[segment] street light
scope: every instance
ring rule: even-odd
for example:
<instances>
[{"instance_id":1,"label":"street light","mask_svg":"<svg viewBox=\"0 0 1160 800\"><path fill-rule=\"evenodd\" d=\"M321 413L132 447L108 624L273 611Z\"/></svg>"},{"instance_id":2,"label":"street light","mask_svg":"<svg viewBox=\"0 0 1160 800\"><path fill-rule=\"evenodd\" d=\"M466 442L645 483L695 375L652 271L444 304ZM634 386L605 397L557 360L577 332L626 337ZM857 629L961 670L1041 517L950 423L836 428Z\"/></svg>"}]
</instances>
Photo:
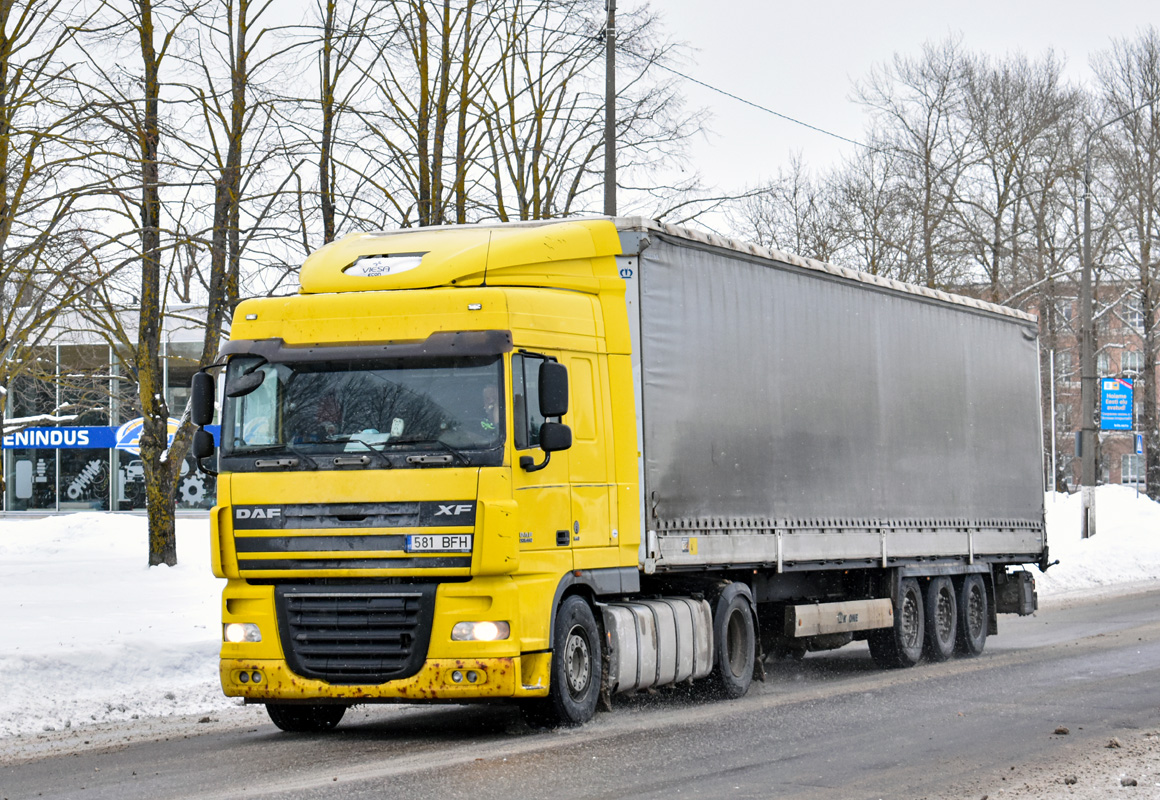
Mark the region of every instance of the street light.
<instances>
[{"instance_id":1,"label":"street light","mask_svg":"<svg viewBox=\"0 0 1160 800\"><path fill-rule=\"evenodd\" d=\"M1081 413L1082 423L1080 440L1081 458L1081 538L1088 538L1096 534L1095 515L1095 434L1094 409L1096 379L1094 357L1094 334L1091 279L1092 266L1091 253L1091 146L1096 133L1111 125L1152 104L1160 95L1154 95L1146 101L1114 118L1098 125L1090 131L1085 140L1084 199L1084 236L1080 302L1081 328Z\"/></svg>"}]
</instances>

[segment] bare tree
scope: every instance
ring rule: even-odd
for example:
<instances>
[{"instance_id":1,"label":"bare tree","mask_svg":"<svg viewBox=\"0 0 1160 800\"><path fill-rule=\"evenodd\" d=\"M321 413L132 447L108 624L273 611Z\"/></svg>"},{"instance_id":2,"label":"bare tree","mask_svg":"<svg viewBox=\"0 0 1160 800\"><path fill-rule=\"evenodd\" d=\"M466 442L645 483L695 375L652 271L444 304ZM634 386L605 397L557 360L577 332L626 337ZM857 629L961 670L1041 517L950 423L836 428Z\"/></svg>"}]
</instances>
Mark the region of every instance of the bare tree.
<instances>
[{"instance_id":1,"label":"bare tree","mask_svg":"<svg viewBox=\"0 0 1160 800\"><path fill-rule=\"evenodd\" d=\"M385 225L423 225L490 219L524 219L566 215L582 209L600 186L603 112L603 49L598 40L603 24L603 6L596 0L447 0L439 3L393 0L376 5L372 17L353 0L346 5L326 9L315 32L322 61L322 130L320 162L336 165L319 181L321 194L331 196L340 172L352 176L345 203L358 210L347 221L354 229ZM649 66L669 58L675 46L659 36L657 19L644 11L623 16L618 44L630 57L619 97L618 129L625 175L645 174L680 151L682 140L700 127L701 115L680 113L681 98L671 82L656 79Z\"/></svg>"},{"instance_id":2,"label":"bare tree","mask_svg":"<svg viewBox=\"0 0 1160 800\"><path fill-rule=\"evenodd\" d=\"M964 110L976 158L960 183L957 201L966 248L984 272L989 299L999 303L1016 288L1014 281L1024 220L1034 187L1024 183L1036 167L1041 141L1056 129L1064 115L1075 107L1076 94L1061 85L1061 65L1050 52L1040 62L1031 62L1024 56L1017 54L995 64L984 58L977 59L967 87Z\"/></svg>"},{"instance_id":3,"label":"bare tree","mask_svg":"<svg viewBox=\"0 0 1160 800\"><path fill-rule=\"evenodd\" d=\"M914 249L915 228L911 217L904 212L904 193L896 163L899 156L888 148L871 144L841 166L832 179L836 221L840 231L839 238L844 244L844 257L852 267L886 277L910 281L921 281L921 276L908 270L912 263L908 256Z\"/></svg>"},{"instance_id":4,"label":"bare tree","mask_svg":"<svg viewBox=\"0 0 1160 800\"><path fill-rule=\"evenodd\" d=\"M135 383L144 424L140 442L149 526L149 565L177 563L173 500L181 460L167 458L169 409L163 389L161 346L167 269L181 244L165 225L163 199L167 173L176 171L169 158L163 104L164 71L179 40L178 34L198 9L164 0L103 0L100 11L104 23L84 44L94 78L88 89L111 136L105 159L91 164L107 182L110 203L105 209L116 232L102 246L117 265L132 265L139 279L136 288L136 331L126 331L117 352L125 354L124 368ZM113 299L118 287L109 283L101 297L115 308L123 305Z\"/></svg>"},{"instance_id":5,"label":"bare tree","mask_svg":"<svg viewBox=\"0 0 1160 800\"><path fill-rule=\"evenodd\" d=\"M974 65L963 53L959 39L949 39L937 45L925 44L920 59L910 59L896 55L891 65L873 71L867 81L856 86L855 97L870 110L877 126L873 138L894 155L906 192L901 196L915 221L919 239L910 257L922 267L924 283L931 288L955 282L958 277L949 271L962 263L956 260L957 241L951 224L960 183L972 157L968 150L971 140L963 111Z\"/></svg>"},{"instance_id":6,"label":"bare tree","mask_svg":"<svg viewBox=\"0 0 1160 800\"><path fill-rule=\"evenodd\" d=\"M489 150L492 154L490 179L495 182L495 214L499 219L533 219L568 215L600 204L603 176L604 72L604 4L590 0L563 2L533 2L515 2L500 32L512 55L502 62L502 95L493 90L486 91ZM617 183L628 190L627 202L662 208L697 183L696 175L674 186L660 186L654 178L662 168L679 164L686 142L703 130L704 114L687 110L674 80L657 78L657 70L679 58L683 46L660 35L660 19L645 8L617 15L618 86L616 101Z\"/></svg>"},{"instance_id":7,"label":"bare tree","mask_svg":"<svg viewBox=\"0 0 1160 800\"><path fill-rule=\"evenodd\" d=\"M845 243L840 239L842 228L837 216L839 205L833 197L833 187L812 177L799 155L792 158L788 169L779 171L778 176L755 194L742 200L733 214L733 227L743 238L764 246L824 261L832 261Z\"/></svg>"},{"instance_id":8,"label":"bare tree","mask_svg":"<svg viewBox=\"0 0 1160 800\"><path fill-rule=\"evenodd\" d=\"M274 68L286 51L262 47L263 40L273 41L272 31L264 26L263 18L271 8L271 0L211 0L198 17L198 38L190 65L201 80L186 86L203 127L204 136L186 138L185 147L196 155L189 171L205 178L194 182L195 187L212 186L212 211L206 245L210 261L205 287L206 319L200 367L211 364L239 299L243 260L259 236L277 240L285 231L276 223L276 202L290 176L284 174L279 185L273 171L285 153L272 130L277 123L273 97L254 77ZM184 425L173 446L184 445L191 429Z\"/></svg>"},{"instance_id":9,"label":"bare tree","mask_svg":"<svg viewBox=\"0 0 1160 800\"><path fill-rule=\"evenodd\" d=\"M1121 223L1115 230L1119 254L1130 270L1138 312L1136 319L1143 345L1143 416L1141 424L1145 439L1145 471L1148 496L1160 501L1160 432L1157 413L1156 370L1160 341L1157 312L1160 307L1160 253L1157 248L1160 237L1160 32L1150 27L1132 40L1117 40L1111 51L1097 60L1095 66L1107 115L1126 115L1109 130L1110 163L1122 205Z\"/></svg>"},{"instance_id":10,"label":"bare tree","mask_svg":"<svg viewBox=\"0 0 1160 800\"><path fill-rule=\"evenodd\" d=\"M106 274L90 255L90 244L84 235L83 197L94 188L86 184L81 167L88 153L87 132L90 110L77 86L73 67L65 60L79 26L84 24L73 4L64 0L29 0L17 3L0 1L0 431L3 427L7 389L19 377L37 371L39 347L54 320L92 285L101 283ZM4 488L4 474L0 465L0 493Z\"/></svg>"}]
</instances>

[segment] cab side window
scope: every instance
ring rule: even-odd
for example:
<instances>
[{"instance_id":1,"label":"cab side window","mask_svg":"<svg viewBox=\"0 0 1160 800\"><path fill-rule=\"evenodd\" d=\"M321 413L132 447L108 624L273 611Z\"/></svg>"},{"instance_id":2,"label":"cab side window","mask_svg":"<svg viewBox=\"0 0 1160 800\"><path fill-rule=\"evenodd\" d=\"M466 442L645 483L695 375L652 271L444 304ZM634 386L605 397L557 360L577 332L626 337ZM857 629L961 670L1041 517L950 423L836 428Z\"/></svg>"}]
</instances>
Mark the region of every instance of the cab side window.
<instances>
[{"instance_id":1,"label":"cab side window","mask_svg":"<svg viewBox=\"0 0 1160 800\"><path fill-rule=\"evenodd\" d=\"M513 407L514 439L516 450L539 447L540 426L546 421L539 407L539 372L541 364L548 359L543 356L527 353L517 353L512 356Z\"/></svg>"}]
</instances>

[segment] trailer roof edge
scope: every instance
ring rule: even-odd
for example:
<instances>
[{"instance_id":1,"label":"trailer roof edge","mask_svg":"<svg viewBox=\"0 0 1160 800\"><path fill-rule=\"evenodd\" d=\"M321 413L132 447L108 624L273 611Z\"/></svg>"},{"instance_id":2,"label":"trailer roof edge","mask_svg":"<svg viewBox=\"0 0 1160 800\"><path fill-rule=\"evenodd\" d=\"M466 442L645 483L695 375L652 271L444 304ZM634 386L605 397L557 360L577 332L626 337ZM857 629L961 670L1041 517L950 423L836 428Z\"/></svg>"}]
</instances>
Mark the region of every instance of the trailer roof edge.
<instances>
[{"instance_id":1,"label":"trailer roof edge","mask_svg":"<svg viewBox=\"0 0 1160 800\"><path fill-rule=\"evenodd\" d=\"M1023 311L978 299L912 284L796 255L750 243L643 217L617 217L613 220L618 230L635 231L655 231L669 236L793 265L799 267L897 291L992 313L1031 323L1039 323L1036 316Z\"/></svg>"}]
</instances>

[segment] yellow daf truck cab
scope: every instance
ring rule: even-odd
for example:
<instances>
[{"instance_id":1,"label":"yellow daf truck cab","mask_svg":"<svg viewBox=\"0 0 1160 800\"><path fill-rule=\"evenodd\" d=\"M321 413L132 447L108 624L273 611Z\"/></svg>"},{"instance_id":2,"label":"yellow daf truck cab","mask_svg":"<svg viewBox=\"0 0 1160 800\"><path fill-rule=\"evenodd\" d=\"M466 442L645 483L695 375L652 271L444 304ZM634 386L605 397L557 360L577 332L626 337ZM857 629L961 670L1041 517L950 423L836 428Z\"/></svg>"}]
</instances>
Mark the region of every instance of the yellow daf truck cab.
<instances>
[{"instance_id":1,"label":"yellow daf truck cab","mask_svg":"<svg viewBox=\"0 0 1160 800\"><path fill-rule=\"evenodd\" d=\"M640 530L635 419L624 286L613 257L621 251L616 229L608 221L553 224L547 237L533 227L349 235L306 260L297 296L244 301L236 310L230 341L220 351L225 365L217 504L212 516L214 573L229 580L223 598L222 684L227 694L266 703L277 724L293 729L328 727L351 701L546 698L553 683L570 680L569 709L539 709L566 719L590 714L600 679L594 626L580 626L562 644L576 656L551 675L553 613L569 590L636 590Z\"/></svg>"}]
</instances>

